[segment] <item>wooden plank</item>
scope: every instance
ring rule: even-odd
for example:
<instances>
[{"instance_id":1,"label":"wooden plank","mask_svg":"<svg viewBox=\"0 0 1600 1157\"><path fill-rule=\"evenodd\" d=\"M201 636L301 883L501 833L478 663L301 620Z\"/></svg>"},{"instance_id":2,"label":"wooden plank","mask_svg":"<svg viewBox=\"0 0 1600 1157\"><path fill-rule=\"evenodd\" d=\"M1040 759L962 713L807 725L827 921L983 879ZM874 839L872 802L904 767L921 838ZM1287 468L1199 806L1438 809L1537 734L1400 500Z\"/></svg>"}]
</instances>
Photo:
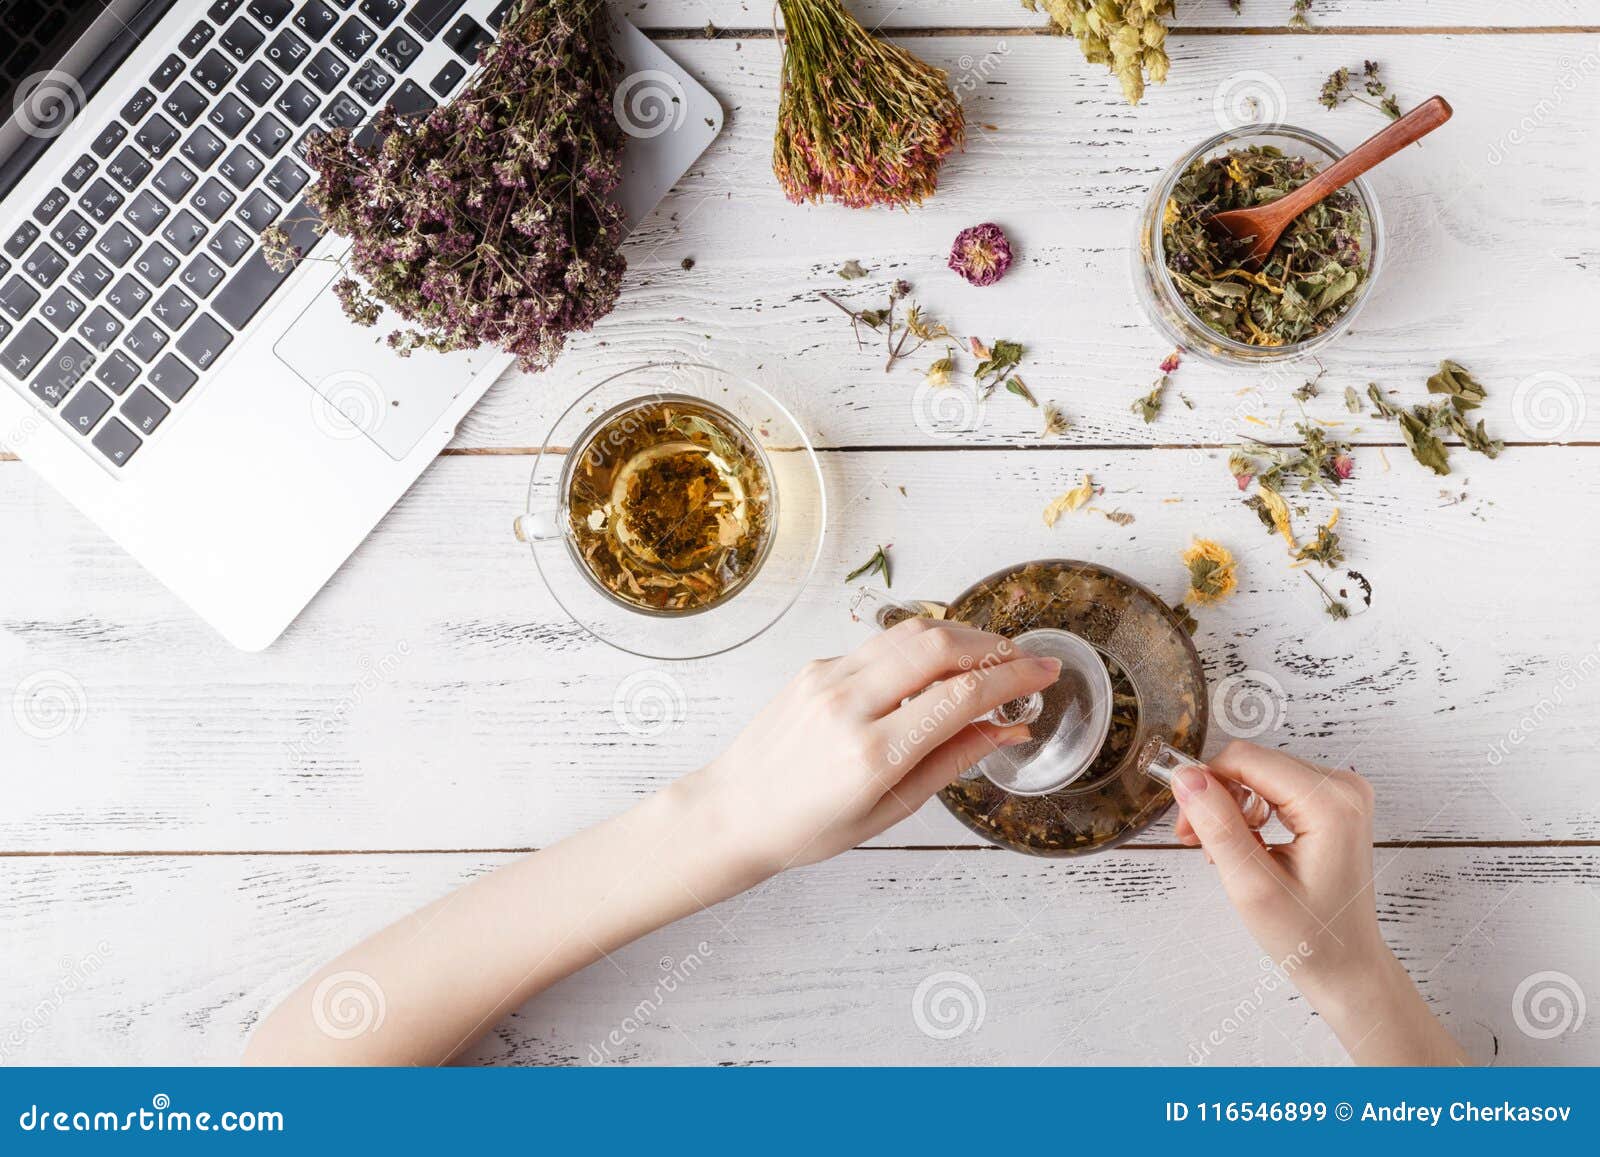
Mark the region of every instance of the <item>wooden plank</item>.
<instances>
[{"instance_id":1,"label":"wooden plank","mask_svg":"<svg viewBox=\"0 0 1600 1157\"><path fill-rule=\"evenodd\" d=\"M1021 374L1038 396L1058 401L1076 425L1064 440L1075 444L1222 443L1247 430L1246 413L1271 422L1298 412L1289 394L1316 370L1309 363L1273 371L1216 369L1190 359L1172 383L1196 402L1192 412L1174 404L1151 426L1130 411L1169 350L1136 304L1129 250L1146 193L1185 149L1215 133L1238 102L1353 145L1380 126L1380 114L1354 104L1331 112L1316 104L1320 84L1333 67L1381 59L1407 104L1437 90L1457 101L1454 121L1374 174L1391 242L1369 306L1341 342L1321 355L1328 395L1312 411L1347 417L1337 395L1373 380L1416 399L1440 357L1461 359L1488 385L1487 426L1509 441L1600 441L1600 392L1588 332L1600 306L1595 227L1600 160L1588 139L1600 112L1600 62L1590 38L1576 36L1189 38L1175 45L1172 81L1134 111L1098 76L1070 64L1070 45L999 35L918 40L919 53L972 79L969 151L947 163L940 193L919 211L897 213L788 205L769 173L778 49L771 42L681 41L667 47L717 92L731 113L729 129L630 242L627 287L621 305L545 376L510 376L462 423L458 447L538 447L553 418L587 382L638 363L674 357L713 362L777 383L800 398L817 439L830 446L1037 444L1037 414L998 404L978 418L947 395L952 412L934 419L916 402L921 375L943 348L935 346L884 374L882 350L858 351L846 319L817 295L829 289L862 306L878 305L889 279L908 278L923 306L961 334L1018 339L1029 349ZM989 218L1003 223L1018 246L1019 262L999 286L973 289L944 267L949 244L960 228ZM1357 439L1396 441L1392 424L1363 420ZM867 281L841 282L834 271L853 258L873 272ZM1496 100L1475 99L1485 75L1496 76Z\"/></svg>"},{"instance_id":2,"label":"wooden plank","mask_svg":"<svg viewBox=\"0 0 1600 1157\"><path fill-rule=\"evenodd\" d=\"M762 639L715 661L660 666L595 643L562 619L509 530L531 462L523 456L455 457L440 461L277 645L260 656L234 653L19 464L0 465L0 539L10 548L0 584L0 763L9 773L0 849L49 851L478 848L541 846L619 809L713 756L807 658L846 650L867 637L842 576L880 543L893 543L896 594L947 599L989 571L1034 557L1082 557L1115 566L1175 601L1185 585L1178 555L1193 533L1218 537L1240 556L1241 592L1202 614L1197 643L1212 677L1283 701L1263 739L1327 763L1353 762L1379 785L1381 840L1600 839L1591 768L1600 679L1600 611L1591 595L1598 546L1574 514L1600 502L1600 450L1510 449L1499 462L1463 461L1447 507L1436 479L1400 453L1360 449L1339 526L1350 560L1377 589L1371 612L1338 624L1322 616L1319 596L1239 499L1222 455L1180 451L827 453L832 532L816 580L790 619ZM1040 509L1088 471L1107 491L1095 504L1137 517L1126 529L1085 511L1046 529ZM938 805L884 838L895 844L975 843ZM30 703L54 685L79 709L61 722L40 711L23 732ZM660 724L643 717L641 685L659 690L669 712Z\"/></svg>"},{"instance_id":3,"label":"wooden plank","mask_svg":"<svg viewBox=\"0 0 1600 1157\"><path fill-rule=\"evenodd\" d=\"M472 1059L489 1063L1316 1064L1343 1060L1337 1043L1300 997L1266 969L1198 853L1123 851L1072 863L1045 863L1003 853L857 852L794 874L638 942L535 999L498 1026ZM506 859L502 856L385 856L32 859L0 861L7 984L0 998L0 1045L9 1064L231 1063L258 1018L310 970L367 933ZM1534 991L1597 991L1600 927L1593 918L1600 857L1594 850L1417 850L1379 853L1379 908L1387 936L1432 1005L1479 1063L1591 1064L1600 1059L1600 1027L1594 1019L1540 1039L1563 1022L1530 1017Z\"/></svg>"},{"instance_id":4,"label":"wooden plank","mask_svg":"<svg viewBox=\"0 0 1600 1157\"><path fill-rule=\"evenodd\" d=\"M1316 29L1382 28L1553 27L1596 24L1594 6L1579 0L1530 0L1510 5L1488 0L1432 0L1423 4L1398 4L1390 0L1315 0L1308 17ZM848 0L847 7L867 26L898 30L924 28L1029 28L1044 24L1042 16L1026 11L1018 0ZM743 0L627 0L617 9L643 29L703 29L708 21L723 29L764 29L771 26L770 5ZM1285 28L1291 11L1290 0L1244 0L1236 14L1226 0L1179 0L1173 27L1183 29L1203 28L1223 31Z\"/></svg>"}]
</instances>

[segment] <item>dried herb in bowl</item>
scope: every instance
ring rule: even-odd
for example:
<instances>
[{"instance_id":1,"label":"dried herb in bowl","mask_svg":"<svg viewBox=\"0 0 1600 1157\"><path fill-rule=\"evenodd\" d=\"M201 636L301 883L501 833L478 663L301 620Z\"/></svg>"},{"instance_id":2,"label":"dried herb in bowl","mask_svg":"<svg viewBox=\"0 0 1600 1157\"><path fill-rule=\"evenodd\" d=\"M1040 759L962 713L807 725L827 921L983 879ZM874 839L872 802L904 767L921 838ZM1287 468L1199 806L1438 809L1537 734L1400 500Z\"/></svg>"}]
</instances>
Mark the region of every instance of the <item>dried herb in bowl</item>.
<instances>
[{"instance_id":1,"label":"dried herb in bowl","mask_svg":"<svg viewBox=\"0 0 1600 1157\"><path fill-rule=\"evenodd\" d=\"M1205 327L1240 344L1271 347L1294 345L1323 333L1351 308L1370 273L1370 256L1363 242L1370 223L1357 192L1346 186L1297 217L1259 268L1246 264L1247 244L1211 227L1208 219L1217 212L1271 203L1306 182L1320 170L1316 162L1269 145L1251 145L1194 161L1178 178L1163 213L1162 240L1166 267L1186 307Z\"/></svg>"}]
</instances>

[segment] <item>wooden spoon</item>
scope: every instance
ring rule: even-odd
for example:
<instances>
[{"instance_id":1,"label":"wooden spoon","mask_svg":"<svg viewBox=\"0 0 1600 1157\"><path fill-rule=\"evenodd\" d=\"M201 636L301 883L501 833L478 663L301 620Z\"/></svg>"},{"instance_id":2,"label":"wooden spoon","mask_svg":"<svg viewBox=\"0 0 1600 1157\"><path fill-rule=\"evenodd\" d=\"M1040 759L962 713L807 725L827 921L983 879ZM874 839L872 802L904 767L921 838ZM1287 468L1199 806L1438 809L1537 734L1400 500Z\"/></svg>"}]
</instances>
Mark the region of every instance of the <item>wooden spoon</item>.
<instances>
[{"instance_id":1,"label":"wooden spoon","mask_svg":"<svg viewBox=\"0 0 1600 1157\"><path fill-rule=\"evenodd\" d=\"M1277 200L1252 208L1223 211L1210 217L1208 223L1242 241L1254 240L1245 259L1249 263L1261 263L1268 256L1284 231L1299 215L1354 179L1446 122L1454 111L1445 99L1435 95L1383 129L1302 185Z\"/></svg>"}]
</instances>

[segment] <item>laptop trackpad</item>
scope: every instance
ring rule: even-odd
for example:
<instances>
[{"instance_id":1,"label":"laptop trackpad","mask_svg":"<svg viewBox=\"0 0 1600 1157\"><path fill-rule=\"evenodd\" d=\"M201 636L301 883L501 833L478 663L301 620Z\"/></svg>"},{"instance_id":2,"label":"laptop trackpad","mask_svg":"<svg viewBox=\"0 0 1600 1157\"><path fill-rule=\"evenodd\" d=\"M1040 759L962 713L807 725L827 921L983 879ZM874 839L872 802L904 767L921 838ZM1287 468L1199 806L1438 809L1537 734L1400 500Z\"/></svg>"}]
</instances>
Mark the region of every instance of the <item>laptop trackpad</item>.
<instances>
[{"instance_id":1,"label":"laptop trackpad","mask_svg":"<svg viewBox=\"0 0 1600 1157\"><path fill-rule=\"evenodd\" d=\"M403 319L386 308L373 327L358 326L346 318L329 285L343 271L335 271L316 297L273 347L275 354L324 399L316 414L317 426L334 438L367 437L395 461L404 459L475 376L500 355L496 349L442 353L419 349L406 358L393 353L386 344L387 334L404 327Z\"/></svg>"}]
</instances>

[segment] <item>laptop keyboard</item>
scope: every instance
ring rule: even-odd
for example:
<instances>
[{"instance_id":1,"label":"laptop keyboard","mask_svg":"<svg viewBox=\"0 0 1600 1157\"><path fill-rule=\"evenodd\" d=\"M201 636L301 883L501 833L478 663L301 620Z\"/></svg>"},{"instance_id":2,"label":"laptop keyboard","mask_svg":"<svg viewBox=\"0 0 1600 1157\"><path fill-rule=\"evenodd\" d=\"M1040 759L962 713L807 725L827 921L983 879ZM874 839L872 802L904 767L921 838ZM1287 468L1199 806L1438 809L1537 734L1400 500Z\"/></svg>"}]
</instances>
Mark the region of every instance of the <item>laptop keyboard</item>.
<instances>
[{"instance_id":1,"label":"laptop keyboard","mask_svg":"<svg viewBox=\"0 0 1600 1157\"><path fill-rule=\"evenodd\" d=\"M314 175L303 160L310 136L327 127L357 127L386 103L402 114L423 113L454 92L514 3L503 0L483 24L460 12L467 0L216 0L162 61L0 247L0 363L80 438L87 452L120 469L154 440L173 411L200 390L211 367L289 275L269 267L258 240L261 229L278 222L301 253L316 244L318 218L301 194ZM442 42L452 58L424 81L407 73L426 42Z\"/></svg>"}]
</instances>

